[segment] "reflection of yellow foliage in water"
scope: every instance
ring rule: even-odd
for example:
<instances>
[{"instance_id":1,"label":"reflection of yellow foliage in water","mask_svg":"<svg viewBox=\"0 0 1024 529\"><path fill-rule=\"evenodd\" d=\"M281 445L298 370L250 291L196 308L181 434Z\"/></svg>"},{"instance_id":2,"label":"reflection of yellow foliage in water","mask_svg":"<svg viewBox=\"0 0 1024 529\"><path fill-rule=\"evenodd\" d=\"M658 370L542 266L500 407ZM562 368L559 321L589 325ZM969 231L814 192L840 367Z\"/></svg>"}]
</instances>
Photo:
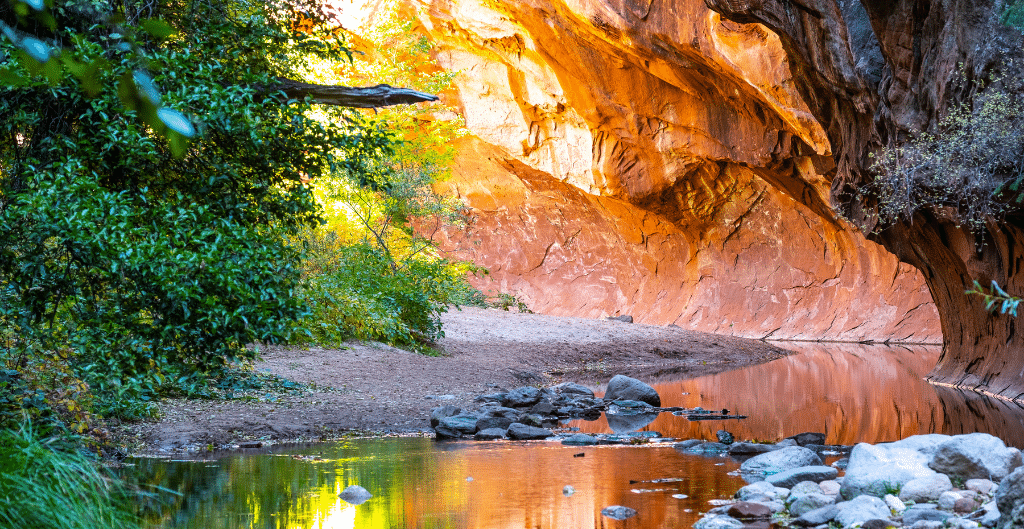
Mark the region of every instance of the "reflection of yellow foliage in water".
<instances>
[{"instance_id":1,"label":"reflection of yellow foliage in water","mask_svg":"<svg viewBox=\"0 0 1024 529\"><path fill-rule=\"evenodd\" d=\"M707 500L728 497L744 483L740 478L725 474L739 467L735 461L682 455L669 447L569 447L547 442L442 443L419 438L373 440L293 449L290 453L323 456L323 462L312 462L284 456L249 455L189 464L143 460L138 463L143 475L151 474L151 482L183 493L178 505L150 521L151 527L174 528L243 527L264 529L514 528L606 528L610 521L600 515L601 508L621 504L635 509L642 514L614 527L690 527L707 507ZM359 506L347 504L337 496L348 486L357 484L369 490L374 497ZM567 484L577 491L567 498L562 491Z\"/></svg>"}]
</instances>

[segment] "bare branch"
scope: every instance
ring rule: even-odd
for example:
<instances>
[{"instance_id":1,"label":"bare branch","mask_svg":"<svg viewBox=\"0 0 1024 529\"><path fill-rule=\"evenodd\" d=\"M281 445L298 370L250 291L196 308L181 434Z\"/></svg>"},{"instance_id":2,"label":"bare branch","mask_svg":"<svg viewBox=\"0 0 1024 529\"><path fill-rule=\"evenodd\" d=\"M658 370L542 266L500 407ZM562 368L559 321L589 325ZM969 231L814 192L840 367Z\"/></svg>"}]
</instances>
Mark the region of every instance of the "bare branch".
<instances>
[{"instance_id":1,"label":"bare branch","mask_svg":"<svg viewBox=\"0 0 1024 529\"><path fill-rule=\"evenodd\" d=\"M269 93L282 91L288 99L297 99L301 100L308 96L312 97L313 101L320 104L357 108L375 108L403 104L437 101L438 97L434 95L406 88L397 88L384 84L368 87L353 87L311 84L279 77L278 84L265 91Z\"/></svg>"}]
</instances>

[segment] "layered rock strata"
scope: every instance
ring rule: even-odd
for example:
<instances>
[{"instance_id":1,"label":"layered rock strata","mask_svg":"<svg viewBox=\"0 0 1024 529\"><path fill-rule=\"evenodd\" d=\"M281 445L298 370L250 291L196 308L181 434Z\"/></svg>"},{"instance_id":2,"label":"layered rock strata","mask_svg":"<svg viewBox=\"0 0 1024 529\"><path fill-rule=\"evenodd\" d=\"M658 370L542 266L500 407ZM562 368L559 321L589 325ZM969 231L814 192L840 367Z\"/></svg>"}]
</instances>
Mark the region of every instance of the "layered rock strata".
<instances>
[{"instance_id":1,"label":"layered rock strata","mask_svg":"<svg viewBox=\"0 0 1024 529\"><path fill-rule=\"evenodd\" d=\"M545 0L490 2L482 0L428 0L419 18L438 50L437 59L456 76L459 105L473 136L462 140L455 175L443 188L467 201L475 221L466 233L449 233L449 248L492 271L480 287L517 294L538 312L595 317L629 313L642 323L674 323L687 328L746 336L818 340L937 342L940 336L935 310L921 275L863 236L832 211L829 194L835 169L831 131L813 112L791 70L785 44L764 26L726 21L699 1Z\"/></svg>"}]
</instances>

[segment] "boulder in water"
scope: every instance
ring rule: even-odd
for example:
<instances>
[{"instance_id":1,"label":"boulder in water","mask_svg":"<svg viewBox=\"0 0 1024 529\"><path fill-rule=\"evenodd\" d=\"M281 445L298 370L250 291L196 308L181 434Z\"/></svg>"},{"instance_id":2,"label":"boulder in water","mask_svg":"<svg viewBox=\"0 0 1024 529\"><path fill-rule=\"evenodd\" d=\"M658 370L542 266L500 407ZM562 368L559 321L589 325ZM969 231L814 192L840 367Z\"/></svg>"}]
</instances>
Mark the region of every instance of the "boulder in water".
<instances>
[{"instance_id":1,"label":"boulder in water","mask_svg":"<svg viewBox=\"0 0 1024 529\"><path fill-rule=\"evenodd\" d=\"M372 494L363 487L356 485L352 485L345 488L339 495L340 498L353 505L359 505L372 498Z\"/></svg>"}]
</instances>

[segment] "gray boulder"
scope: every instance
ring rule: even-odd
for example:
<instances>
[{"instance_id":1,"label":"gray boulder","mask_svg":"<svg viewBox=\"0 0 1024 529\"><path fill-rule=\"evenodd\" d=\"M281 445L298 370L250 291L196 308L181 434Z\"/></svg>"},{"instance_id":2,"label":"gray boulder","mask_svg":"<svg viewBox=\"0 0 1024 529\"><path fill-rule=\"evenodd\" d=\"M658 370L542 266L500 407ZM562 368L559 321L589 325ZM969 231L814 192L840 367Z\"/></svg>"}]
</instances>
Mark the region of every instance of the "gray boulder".
<instances>
[{"instance_id":1,"label":"gray boulder","mask_svg":"<svg viewBox=\"0 0 1024 529\"><path fill-rule=\"evenodd\" d=\"M463 414L442 418L437 426L434 428L437 438L458 438L466 434L474 434L477 430L477 423L478 419L475 415Z\"/></svg>"},{"instance_id":2,"label":"gray boulder","mask_svg":"<svg viewBox=\"0 0 1024 529\"><path fill-rule=\"evenodd\" d=\"M741 529L745 527L745 524L739 520L725 515L716 515L714 516L706 516L694 524L694 529Z\"/></svg>"},{"instance_id":3,"label":"gray boulder","mask_svg":"<svg viewBox=\"0 0 1024 529\"><path fill-rule=\"evenodd\" d=\"M933 474L933 475L917 478L910 481L903 485L899 492L898 498L904 502L911 501L918 503L924 503L936 501L942 493L952 490L953 486L949 477L943 474Z\"/></svg>"},{"instance_id":4,"label":"gray boulder","mask_svg":"<svg viewBox=\"0 0 1024 529\"><path fill-rule=\"evenodd\" d=\"M832 504L807 512L793 520L794 525L805 527L814 527L827 524L833 520L839 512L839 508L837 504Z\"/></svg>"},{"instance_id":5,"label":"gray boulder","mask_svg":"<svg viewBox=\"0 0 1024 529\"><path fill-rule=\"evenodd\" d=\"M842 497L848 499L864 494L881 497L888 493L899 490L908 482L917 478L935 475L935 471L928 467L929 458L938 445L948 440L949 436L934 434L913 436L900 441L873 445L862 443L855 446L850 455L841 491Z\"/></svg>"},{"instance_id":6,"label":"gray boulder","mask_svg":"<svg viewBox=\"0 0 1024 529\"><path fill-rule=\"evenodd\" d=\"M733 443L735 440L733 434L725 430L718 430L716 433L716 437L720 443L728 445Z\"/></svg>"},{"instance_id":7,"label":"gray boulder","mask_svg":"<svg viewBox=\"0 0 1024 529\"><path fill-rule=\"evenodd\" d=\"M823 464L821 459L814 451L801 447L793 446L755 456L742 463L740 471L746 481L759 481L765 479L765 476L772 475L791 469L807 466L817 466Z\"/></svg>"},{"instance_id":8,"label":"gray boulder","mask_svg":"<svg viewBox=\"0 0 1024 529\"><path fill-rule=\"evenodd\" d=\"M502 439L506 437L507 430L503 428L495 428L482 429L474 435L474 439L479 440L493 440Z\"/></svg>"},{"instance_id":9,"label":"gray boulder","mask_svg":"<svg viewBox=\"0 0 1024 529\"><path fill-rule=\"evenodd\" d=\"M357 485L352 485L345 488L339 495L340 498L348 503L355 505L359 505L368 501L373 495L366 489Z\"/></svg>"},{"instance_id":10,"label":"gray boulder","mask_svg":"<svg viewBox=\"0 0 1024 529\"><path fill-rule=\"evenodd\" d=\"M817 483L810 481L803 481L796 484L789 488L790 490L789 496L790 496L788 501L792 501L797 496L815 493L823 493L821 488Z\"/></svg>"},{"instance_id":11,"label":"gray boulder","mask_svg":"<svg viewBox=\"0 0 1024 529\"><path fill-rule=\"evenodd\" d=\"M752 497L763 496L773 500L776 499L784 498L789 494L788 490L774 486L766 481L759 481L745 486L741 488L735 493L734 497L739 500L744 501L751 501Z\"/></svg>"},{"instance_id":12,"label":"gray boulder","mask_svg":"<svg viewBox=\"0 0 1024 529\"><path fill-rule=\"evenodd\" d=\"M939 510L935 504L918 504L909 507L903 512L902 516L903 524L909 526L921 521L942 523L954 515L949 512Z\"/></svg>"},{"instance_id":13,"label":"gray boulder","mask_svg":"<svg viewBox=\"0 0 1024 529\"><path fill-rule=\"evenodd\" d=\"M575 446L586 446L595 445L598 443L598 439L590 435L579 433L581 434L575 434L566 438L561 441L562 445Z\"/></svg>"},{"instance_id":14,"label":"gray boulder","mask_svg":"<svg viewBox=\"0 0 1024 529\"><path fill-rule=\"evenodd\" d=\"M997 529L1018 529L1024 526L1024 467L1019 467L1001 481L995 495L995 500L1000 516L996 525Z\"/></svg>"},{"instance_id":15,"label":"gray boulder","mask_svg":"<svg viewBox=\"0 0 1024 529\"><path fill-rule=\"evenodd\" d=\"M837 504L838 511L834 519L837 522L845 529L850 528L856 524L862 524L868 520L879 519L888 520L891 515L889 508L883 500L877 497L869 495L860 495L851 500Z\"/></svg>"},{"instance_id":16,"label":"gray boulder","mask_svg":"<svg viewBox=\"0 0 1024 529\"><path fill-rule=\"evenodd\" d=\"M762 454L783 448L772 444L755 443L745 442L733 442L729 447L729 454L742 456Z\"/></svg>"},{"instance_id":17,"label":"gray boulder","mask_svg":"<svg viewBox=\"0 0 1024 529\"><path fill-rule=\"evenodd\" d=\"M486 415L490 417L503 417L511 419L515 422L517 420L525 413L522 411L506 407L494 407L486 409Z\"/></svg>"},{"instance_id":18,"label":"gray boulder","mask_svg":"<svg viewBox=\"0 0 1024 529\"><path fill-rule=\"evenodd\" d=\"M778 487L791 488L798 483L807 481L818 483L823 481L835 479L838 475L838 470L832 467L826 466L809 466L805 467L799 467L768 476L766 480L770 483Z\"/></svg>"},{"instance_id":19,"label":"gray boulder","mask_svg":"<svg viewBox=\"0 0 1024 529\"><path fill-rule=\"evenodd\" d=\"M514 408L531 406L539 402L542 396L541 390L535 387L525 386L510 391L506 393L502 402L503 406Z\"/></svg>"},{"instance_id":20,"label":"gray boulder","mask_svg":"<svg viewBox=\"0 0 1024 529\"><path fill-rule=\"evenodd\" d=\"M824 445L826 437L824 433L809 432L805 432L786 438L787 439L793 439L799 446L816 445Z\"/></svg>"},{"instance_id":21,"label":"gray boulder","mask_svg":"<svg viewBox=\"0 0 1024 529\"><path fill-rule=\"evenodd\" d=\"M586 397L591 399L595 397L594 391L583 385L571 382L565 382L551 387L550 390L559 395L566 395L574 397Z\"/></svg>"},{"instance_id":22,"label":"gray boulder","mask_svg":"<svg viewBox=\"0 0 1024 529\"><path fill-rule=\"evenodd\" d=\"M552 431L542 428L534 427L519 423L512 423L507 430L507 434L510 439L519 440L534 440L545 439L554 435Z\"/></svg>"},{"instance_id":23,"label":"gray boulder","mask_svg":"<svg viewBox=\"0 0 1024 529\"><path fill-rule=\"evenodd\" d=\"M503 430L508 428L514 421L513 419L504 417L486 417L478 419L476 424L477 430L480 431L498 428Z\"/></svg>"},{"instance_id":24,"label":"gray boulder","mask_svg":"<svg viewBox=\"0 0 1024 529\"><path fill-rule=\"evenodd\" d=\"M609 401L616 400L632 400L644 402L656 407L661 406L661 401L660 397L654 388L647 384L636 379L622 375L615 375L608 383L604 399Z\"/></svg>"},{"instance_id":25,"label":"gray boulder","mask_svg":"<svg viewBox=\"0 0 1024 529\"><path fill-rule=\"evenodd\" d=\"M721 443L713 442L701 442L688 446L685 448L676 447L677 450L687 453L696 454L721 454L727 452L728 446Z\"/></svg>"},{"instance_id":26,"label":"gray boulder","mask_svg":"<svg viewBox=\"0 0 1024 529\"><path fill-rule=\"evenodd\" d=\"M980 509L982 513L978 521L983 527L996 527L1001 517L1001 515L998 509L996 501L994 500L983 505Z\"/></svg>"},{"instance_id":27,"label":"gray boulder","mask_svg":"<svg viewBox=\"0 0 1024 529\"><path fill-rule=\"evenodd\" d=\"M997 487L997 484L987 479L970 479L965 482L965 487L969 490L977 492L980 494L993 494Z\"/></svg>"},{"instance_id":28,"label":"gray boulder","mask_svg":"<svg viewBox=\"0 0 1024 529\"><path fill-rule=\"evenodd\" d=\"M458 415L463 411L460 407L450 406L442 406L433 408L431 412L430 423L432 428L437 426L442 418Z\"/></svg>"},{"instance_id":29,"label":"gray boulder","mask_svg":"<svg viewBox=\"0 0 1024 529\"><path fill-rule=\"evenodd\" d=\"M497 403L499 404L505 400L506 394L504 393L494 393L492 394L487 394L478 396L474 398L474 402L483 403Z\"/></svg>"},{"instance_id":30,"label":"gray boulder","mask_svg":"<svg viewBox=\"0 0 1024 529\"><path fill-rule=\"evenodd\" d=\"M615 520L624 520L632 517L636 515L637 511L628 507L617 505L612 505L601 510L602 515Z\"/></svg>"},{"instance_id":31,"label":"gray boulder","mask_svg":"<svg viewBox=\"0 0 1024 529\"><path fill-rule=\"evenodd\" d=\"M954 436L937 447L929 462L929 467L936 471L961 480L974 479L990 479L994 481L1001 480L1022 464L1021 453L1017 448L1008 448L1000 439L984 432Z\"/></svg>"},{"instance_id":32,"label":"gray boulder","mask_svg":"<svg viewBox=\"0 0 1024 529\"><path fill-rule=\"evenodd\" d=\"M799 517L807 513L820 508L835 504L835 498L819 493L803 494L796 498L789 506L789 513L791 517Z\"/></svg>"}]
</instances>

